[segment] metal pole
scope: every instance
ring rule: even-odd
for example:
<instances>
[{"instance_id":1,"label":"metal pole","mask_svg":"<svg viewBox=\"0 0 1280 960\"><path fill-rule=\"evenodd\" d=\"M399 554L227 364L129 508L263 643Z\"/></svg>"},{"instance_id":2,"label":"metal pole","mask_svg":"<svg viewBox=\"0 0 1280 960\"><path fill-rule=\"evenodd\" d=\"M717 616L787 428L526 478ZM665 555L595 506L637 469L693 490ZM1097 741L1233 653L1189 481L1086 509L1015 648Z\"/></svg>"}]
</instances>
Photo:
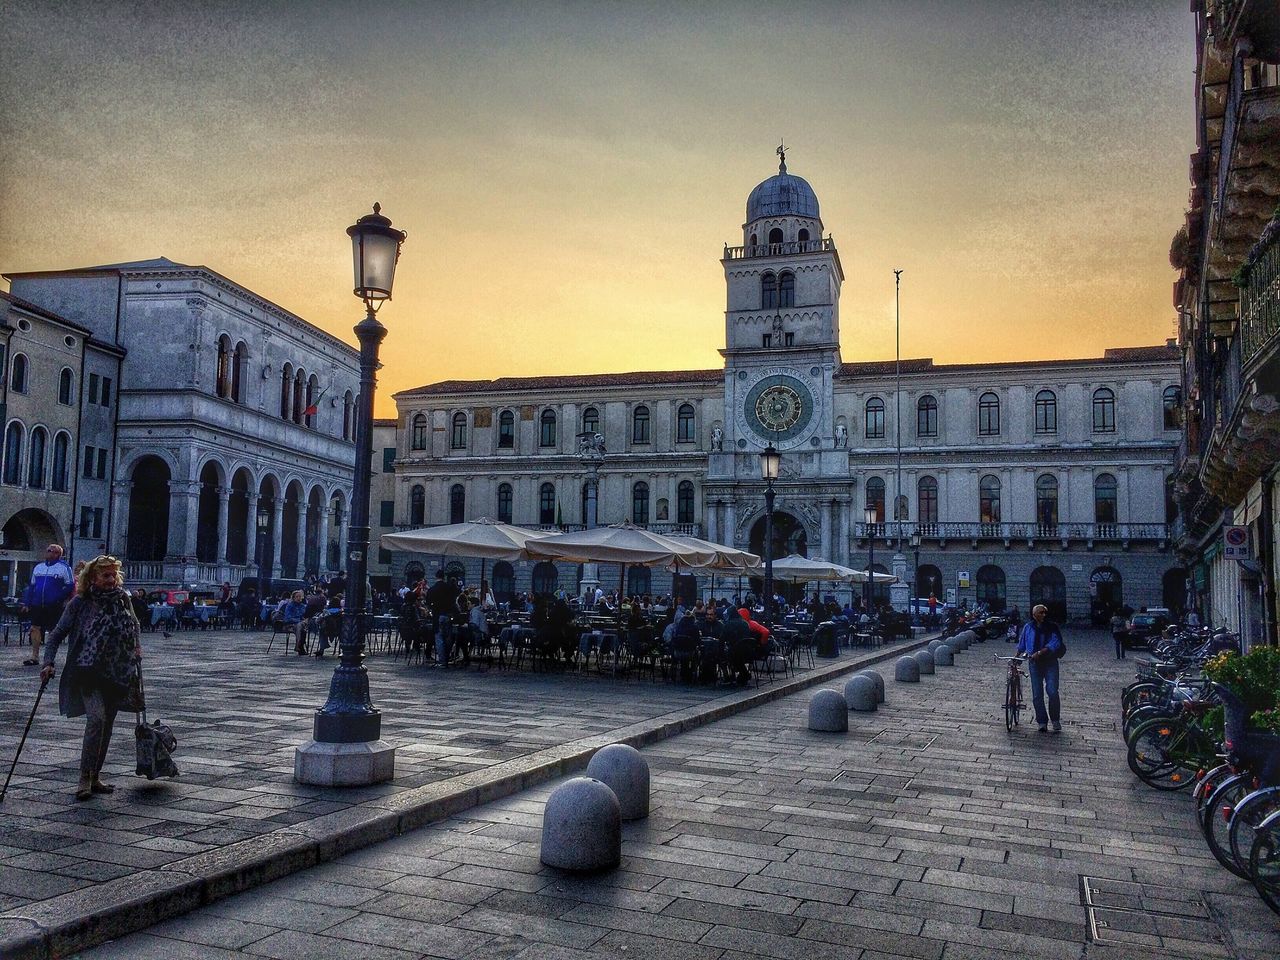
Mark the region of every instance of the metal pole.
<instances>
[{"instance_id":1,"label":"metal pole","mask_svg":"<svg viewBox=\"0 0 1280 960\"><path fill-rule=\"evenodd\" d=\"M356 417L355 470L348 536L348 583L342 628L341 659L334 672L328 701L315 714L313 737L317 742L340 743L372 742L380 739L381 714L371 703L367 671L362 662L366 619L366 579L369 536L369 499L372 446L372 429L379 347L387 332L370 306L363 321L354 328L360 344L360 394Z\"/></svg>"},{"instance_id":2,"label":"metal pole","mask_svg":"<svg viewBox=\"0 0 1280 960\"><path fill-rule=\"evenodd\" d=\"M765 549L765 580L764 587L765 597L764 610L765 624L771 627L773 623L772 615L773 597L773 517L775 498L775 493L772 480L768 480L765 494L766 508Z\"/></svg>"},{"instance_id":3,"label":"metal pole","mask_svg":"<svg viewBox=\"0 0 1280 960\"><path fill-rule=\"evenodd\" d=\"M900 333L899 289L901 270L895 268L895 346L895 415L897 458L895 486L896 490L894 515L895 527L895 550L900 550L900 539L902 515L899 506L903 499L902 482L901 406Z\"/></svg>"},{"instance_id":4,"label":"metal pole","mask_svg":"<svg viewBox=\"0 0 1280 960\"><path fill-rule=\"evenodd\" d=\"M869 554L867 572L866 595L864 599L864 603L867 613L871 614L874 591L874 545L875 537L873 529L868 531Z\"/></svg>"}]
</instances>

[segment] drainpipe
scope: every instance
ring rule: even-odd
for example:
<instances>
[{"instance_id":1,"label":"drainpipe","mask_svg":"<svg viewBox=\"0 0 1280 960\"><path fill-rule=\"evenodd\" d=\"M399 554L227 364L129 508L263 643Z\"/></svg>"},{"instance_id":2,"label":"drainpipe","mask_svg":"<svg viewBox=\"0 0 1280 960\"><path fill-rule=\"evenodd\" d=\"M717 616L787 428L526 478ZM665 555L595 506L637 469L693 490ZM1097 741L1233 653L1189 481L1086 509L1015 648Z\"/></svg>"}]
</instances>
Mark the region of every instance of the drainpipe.
<instances>
[{"instance_id":1,"label":"drainpipe","mask_svg":"<svg viewBox=\"0 0 1280 960\"><path fill-rule=\"evenodd\" d=\"M1258 538L1259 549L1261 606L1263 618L1262 640L1265 644L1273 646L1277 645L1276 626L1272 613L1275 601L1274 571L1275 547L1273 536L1273 515L1272 496L1275 484L1274 476L1263 480L1261 511L1259 521L1261 527Z\"/></svg>"}]
</instances>

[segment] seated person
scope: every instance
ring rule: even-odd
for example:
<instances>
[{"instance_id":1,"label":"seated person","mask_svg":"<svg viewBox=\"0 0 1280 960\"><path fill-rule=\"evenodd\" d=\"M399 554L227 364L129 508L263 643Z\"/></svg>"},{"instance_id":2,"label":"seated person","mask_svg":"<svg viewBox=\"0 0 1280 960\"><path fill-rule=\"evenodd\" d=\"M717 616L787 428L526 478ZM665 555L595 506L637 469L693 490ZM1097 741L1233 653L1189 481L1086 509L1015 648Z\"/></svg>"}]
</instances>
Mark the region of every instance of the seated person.
<instances>
[{"instance_id":1,"label":"seated person","mask_svg":"<svg viewBox=\"0 0 1280 960\"><path fill-rule=\"evenodd\" d=\"M300 655L306 653L303 645L306 627L306 607L303 591L297 589L280 610L281 624L293 634L295 641L295 652Z\"/></svg>"},{"instance_id":2,"label":"seated person","mask_svg":"<svg viewBox=\"0 0 1280 960\"><path fill-rule=\"evenodd\" d=\"M342 594L337 594L325 601L329 606L316 616L313 622L318 628L319 634L319 645L315 655L322 658L331 641L335 647L340 646L344 606Z\"/></svg>"}]
</instances>

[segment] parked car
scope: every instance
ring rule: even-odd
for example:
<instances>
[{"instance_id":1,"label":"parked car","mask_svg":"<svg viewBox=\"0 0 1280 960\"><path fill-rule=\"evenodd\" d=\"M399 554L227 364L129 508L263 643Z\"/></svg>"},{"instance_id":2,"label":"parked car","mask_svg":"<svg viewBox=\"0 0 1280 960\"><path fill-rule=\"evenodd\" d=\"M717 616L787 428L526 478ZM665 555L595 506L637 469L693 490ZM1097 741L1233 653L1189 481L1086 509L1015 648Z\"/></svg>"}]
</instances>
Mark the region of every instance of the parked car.
<instances>
[{"instance_id":1,"label":"parked car","mask_svg":"<svg viewBox=\"0 0 1280 960\"><path fill-rule=\"evenodd\" d=\"M299 579L273 578L266 582L271 595L275 597L282 597L287 596L296 590L307 590L306 581ZM261 593L258 588L258 577L245 577L240 583L236 595L238 599L248 593L253 593L261 597Z\"/></svg>"},{"instance_id":2,"label":"parked car","mask_svg":"<svg viewBox=\"0 0 1280 960\"><path fill-rule=\"evenodd\" d=\"M148 605L161 604L178 607L192 598L190 591L181 589L161 589L147 592L147 601Z\"/></svg>"},{"instance_id":3,"label":"parked car","mask_svg":"<svg viewBox=\"0 0 1280 960\"><path fill-rule=\"evenodd\" d=\"M1173 621L1170 611L1165 608L1147 608L1141 612L1133 614L1126 625L1126 633L1124 642L1127 647L1138 646L1147 646L1152 636L1157 636Z\"/></svg>"}]
</instances>

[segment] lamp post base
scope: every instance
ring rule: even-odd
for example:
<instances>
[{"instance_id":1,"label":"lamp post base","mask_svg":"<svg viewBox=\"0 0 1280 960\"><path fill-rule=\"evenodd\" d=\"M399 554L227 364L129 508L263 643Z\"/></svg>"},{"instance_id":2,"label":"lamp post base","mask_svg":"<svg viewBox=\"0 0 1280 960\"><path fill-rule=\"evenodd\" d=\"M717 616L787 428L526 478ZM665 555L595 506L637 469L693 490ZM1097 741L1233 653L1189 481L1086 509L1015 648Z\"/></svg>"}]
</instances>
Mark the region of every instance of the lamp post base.
<instances>
[{"instance_id":1,"label":"lamp post base","mask_svg":"<svg viewBox=\"0 0 1280 960\"><path fill-rule=\"evenodd\" d=\"M331 743L312 740L295 749L295 781L304 784L326 786L360 786L391 780L394 776L395 747L381 740L355 743Z\"/></svg>"}]
</instances>

